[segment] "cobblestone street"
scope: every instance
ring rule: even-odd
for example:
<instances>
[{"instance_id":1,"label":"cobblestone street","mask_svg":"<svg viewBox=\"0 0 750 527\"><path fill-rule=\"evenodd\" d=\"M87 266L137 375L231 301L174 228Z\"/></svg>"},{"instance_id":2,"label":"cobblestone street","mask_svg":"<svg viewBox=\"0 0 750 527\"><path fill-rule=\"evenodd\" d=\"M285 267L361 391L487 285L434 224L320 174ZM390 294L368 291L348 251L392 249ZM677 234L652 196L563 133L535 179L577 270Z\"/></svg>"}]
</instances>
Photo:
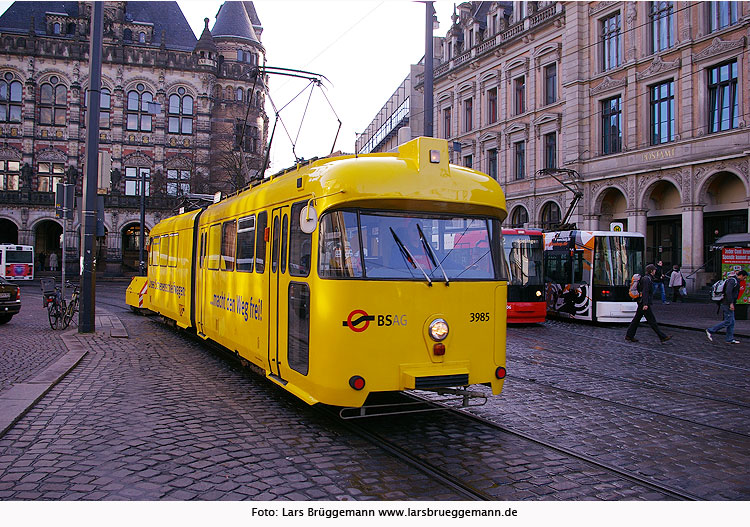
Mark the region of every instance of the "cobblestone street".
<instances>
[{"instance_id":1,"label":"cobblestone street","mask_svg":"<svg viewBox=\"0 0 750 527\"><path fill-rule=\"evenodd\" d=\"M122 322L128 338L115 338L100 324L95 335L66 334L87 352L81 361L0 438L0 500L459 500L464 498L424 473L326 419L305 404L188 335L126 310L122 301L125 282L98 285L97 315ZM542 324L508 329L508 378L503 395L472 411L488 420L657 482L709 500L750 500L747 468L750 464L750 356L748 343L730 347L708 342L699 331L670 327L673 341L661 346L646 326L639 330L640 343L623 342L624 328L552 321ZM450 472L482 486L497 500L659 500L660 494L546 449L484 429L460 425L448 414L417 415L371 422L367 425ZM0 330L7 345L0 355L0 398L32 379L69 352L60 332L51 331L38 292L30 283L22 288L23 310Z\"/></svg>"}]
</instances>

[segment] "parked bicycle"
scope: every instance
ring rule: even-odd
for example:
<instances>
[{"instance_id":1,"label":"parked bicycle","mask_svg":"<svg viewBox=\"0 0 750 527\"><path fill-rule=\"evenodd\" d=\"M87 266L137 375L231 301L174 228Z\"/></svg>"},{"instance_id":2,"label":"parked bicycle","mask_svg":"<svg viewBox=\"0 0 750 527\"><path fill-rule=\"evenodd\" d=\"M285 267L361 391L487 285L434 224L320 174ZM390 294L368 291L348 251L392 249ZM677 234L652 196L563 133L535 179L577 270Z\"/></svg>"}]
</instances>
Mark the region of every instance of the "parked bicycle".
<instances>
[{"instance_id":1,"label":"parked bicycle","mask_svg":"<svg viewBox=\"0 0 750 527\"><path fill-rule=\"evenodd\" d=\"M67 303L61 292L60 287L56 286L54 278L42 278L41 283L43 302L43 307L46 307L48 311L48 317L50 325L53 330L60 329L66 329L69 325L78 309L80 289L78 285L73 286L70 282L66 282L66 286L73 287L72 299Z\"/></svg>"}]
</instances>

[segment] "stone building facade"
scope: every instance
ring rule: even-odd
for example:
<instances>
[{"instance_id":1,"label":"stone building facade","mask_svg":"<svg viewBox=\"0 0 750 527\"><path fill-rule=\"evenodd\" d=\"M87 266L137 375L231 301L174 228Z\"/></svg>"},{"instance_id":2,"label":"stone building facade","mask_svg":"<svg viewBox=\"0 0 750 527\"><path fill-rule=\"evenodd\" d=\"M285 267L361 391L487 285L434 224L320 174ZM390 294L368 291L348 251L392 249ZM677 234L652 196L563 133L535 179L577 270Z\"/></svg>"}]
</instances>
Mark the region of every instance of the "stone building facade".
<instances>
[{"instance_id":1,"label":"stone building facade","mask_svg":"<svg viewBox=\"0 0 750 527\"><path fill-rule=\"evenodd\" d=\"M573 194L541 169L565 169L563 181L583 193L570 218L580 229L609 230L611 222L622 222L628 230L646 234L647 262L663 260L666 267L679 263L690 278L688 288L696 289L714 279L718 255L710 247L717 237L730 233L747 232L750 203L750 64L750 2L540 2L464 2L457 7L451 27L441 42L442 61L435 69L434 94L435 135L452 143L452 161L486 172L499 180L506 194L509 212L508 225L553 229L569 209Z\"/></svg>"},{"instance_id":2,"label":"stone building facade","mask_svg":"<svg viewBox=\"0 0 750 527\"><path fill-rule=\"evenodd\" d=\"M141 183L146 197L146 232L162 218L174 214L185 196L236 191L248 182L248 178L260 174L268 120L264 111L265 78L256 78L257 66L265 63L265 50L259 38L263 30L252 2L224 2L210 31L207 17L201 37L197 40L176 2L105 2L99 150L112 156L111 186L105 192L105 236L98 239L97 270L114 273L137 269ZM55 218L54 191L57 182L75 183L79 204L85 171L86 110L88 99L88 61L91 2L15 2L0 17L0 242L34 245L39 259L60 252L61 219ZM77 270L81 221L76 216L67 226L67 260L72 271Z\"/></svg>"}]
</instances>

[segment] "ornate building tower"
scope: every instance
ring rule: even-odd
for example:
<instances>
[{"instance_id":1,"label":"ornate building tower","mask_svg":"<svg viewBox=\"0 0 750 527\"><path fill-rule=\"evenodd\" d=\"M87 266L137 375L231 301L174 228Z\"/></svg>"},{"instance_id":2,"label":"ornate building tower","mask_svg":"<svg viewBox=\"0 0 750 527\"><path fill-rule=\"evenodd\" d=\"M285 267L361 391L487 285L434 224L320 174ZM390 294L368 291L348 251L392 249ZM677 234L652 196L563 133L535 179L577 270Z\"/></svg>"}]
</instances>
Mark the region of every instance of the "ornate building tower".
<instances>
[{"instance_id":1,"label":"ornate building tower","mask_svg":"<svg viewBox=\"0 0 750 527\"><path fill-rule=\"evenodd\" d=\"M204 194L238 189L262 164L267 122L263 109L264 82L251 74L255 66L263 63L265 51L258 38L262 30L252 2L226 2L221 8L212 34L207 23L198 41L176 2L105 2L99 151L112 155L111 187L105 190L105 236L99 238L96 270L117 273L137 267L140 194L146 195L146 231L162 218L175 212L185 195ZM73 182L80 197L85 167L85 114L88 102L88 57L91 5L87 2L15 2L0 17L0 228L0 241L34 245L38 254L60 253L61 219L55 217L54 194L56 183ZM223 140L223 151L233 152L243 145L241 173L227 171L211 154ZM73 273L78 263L79 221L76 217L68 227L66 260Z\"/></svg>"}]
</instances>

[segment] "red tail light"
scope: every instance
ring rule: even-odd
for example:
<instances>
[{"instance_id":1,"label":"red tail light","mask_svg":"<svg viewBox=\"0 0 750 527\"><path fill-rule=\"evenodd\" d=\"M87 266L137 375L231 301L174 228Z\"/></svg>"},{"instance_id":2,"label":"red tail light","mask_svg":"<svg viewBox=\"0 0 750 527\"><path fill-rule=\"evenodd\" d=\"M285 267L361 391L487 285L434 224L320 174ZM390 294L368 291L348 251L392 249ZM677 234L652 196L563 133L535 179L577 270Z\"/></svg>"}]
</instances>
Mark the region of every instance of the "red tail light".
<instances>
[{"instance_id":1,"label":"red tail light","mask_svg":"<svg viewBox=\"0 0 750 527\"><path fill-rule=\"evenodd\" d=\"M438 356L442 356L445 355L445 351L446 349L444 344L442 343L435 343L433 347L433 351L434 355Z\"/></svg>"},{"instance_id":2,"label":"red tail light","mask_svg":"<svg viewBox=\"0 0 750 527\"><path fill-rule=\"evenodd\" d=\"M349 379L349 383L352 388L359 391L363 389L365 385L365 381L363 377L359 376L353 376Z\"/></svg>"},{"instance_id":3,"label":"red tail light","mask_svg":"<svg viewBox=\"0 0 750 527\"><path fill-rule=\"evenodd\" d=\"M17 287L17 291L16 300L20 300L21 298L21 292L20 287Z\"/></svg>"},{"instance_id":4,"label":"red tail light","mask_svg":"<svg viewBox=\"0 0 750 527\"><path fill-rule=\"evenodd\" d=\"M503 367L498 367L495 372L495 375L497 379L503 379L506 377L507 373L506 369Z\"/></svg>"}]
</instances>

